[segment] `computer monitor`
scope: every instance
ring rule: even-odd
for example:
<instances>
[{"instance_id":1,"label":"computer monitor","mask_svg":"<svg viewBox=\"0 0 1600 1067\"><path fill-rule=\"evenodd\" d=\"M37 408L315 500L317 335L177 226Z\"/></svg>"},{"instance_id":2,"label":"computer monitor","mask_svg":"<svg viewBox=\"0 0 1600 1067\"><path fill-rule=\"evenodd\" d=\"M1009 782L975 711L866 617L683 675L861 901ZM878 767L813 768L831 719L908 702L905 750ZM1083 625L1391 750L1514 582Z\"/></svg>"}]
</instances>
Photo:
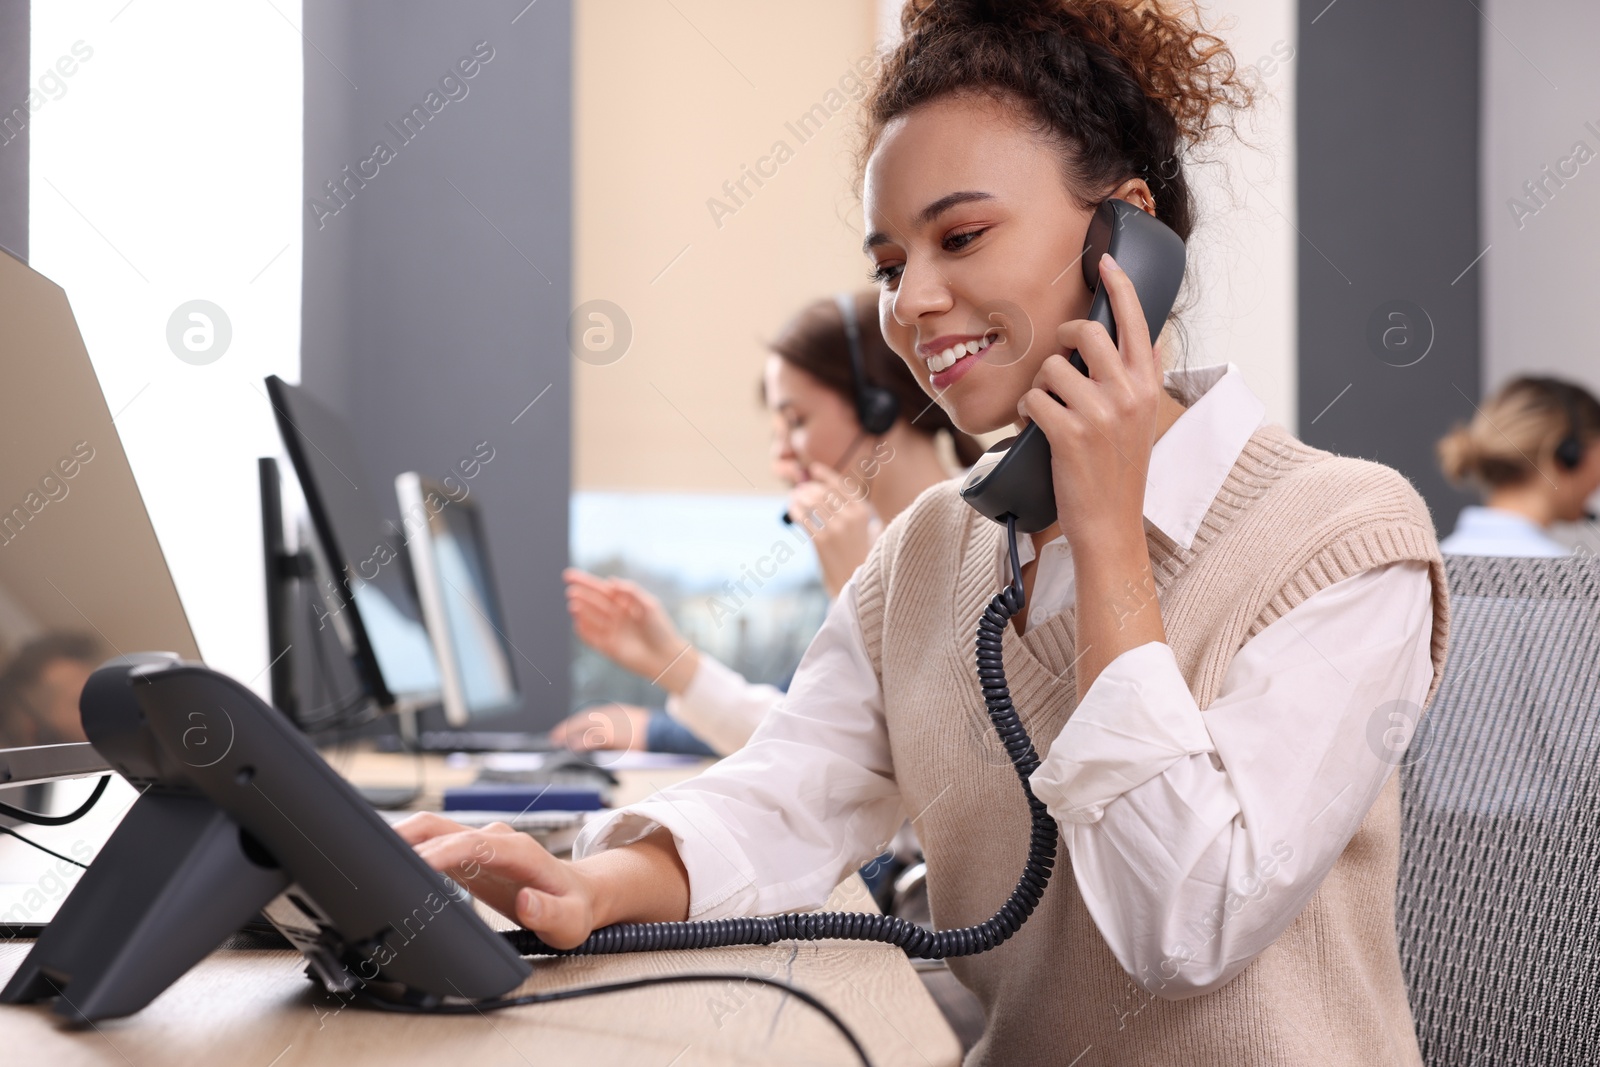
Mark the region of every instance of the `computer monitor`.
<instances>
[{"instance_id":1,"label":"computer monitor","mask_svg":"<svg viewBox=\"0 0 1600 1067\"><path fill-rule=\"evenodd\" d=\"M303 389L270 375L265 381L275 417L309 513L313 535L307 544L323 602L318 614L319 626L331 624L350 657L367 695L383 710L410 712L438 702L441 680L433 649L402 570L404 549L397 526L383 518L391 509L388 487L369 477L342 419Z\"/></svg>"},{"instance_id":2,"label":"computer monitor","mask_svg":"<svg viewBox=\"0 0 1600 1067\"><path fill-rule=\"evenodd\" d=\"M85 741L78 715L78 697L89 675L101 661L126 653L163 650L197 661L200 653L64 290L20 260L0 250L0 322L5 322L6 350L0 369L0 749L38 749L0 758L12 784L71 776L59 768L86 775L107 766Z\"/></svg>"},{"instance_id":3,"label":"computer monitor","mask_svg":"<svg viewBox=\"0 0 1600 1067\"><path fill-rule=\"evenodd\" d=\"M441 698L447 722L454 727L466 727L475 720L517 708L520 702L513 665L513 648L509 642L491 569L481 512L464 487L453 493L444 485L412 471L397 476L395 484L417 594L439 667Z\"/></svg>"}]
</instances>

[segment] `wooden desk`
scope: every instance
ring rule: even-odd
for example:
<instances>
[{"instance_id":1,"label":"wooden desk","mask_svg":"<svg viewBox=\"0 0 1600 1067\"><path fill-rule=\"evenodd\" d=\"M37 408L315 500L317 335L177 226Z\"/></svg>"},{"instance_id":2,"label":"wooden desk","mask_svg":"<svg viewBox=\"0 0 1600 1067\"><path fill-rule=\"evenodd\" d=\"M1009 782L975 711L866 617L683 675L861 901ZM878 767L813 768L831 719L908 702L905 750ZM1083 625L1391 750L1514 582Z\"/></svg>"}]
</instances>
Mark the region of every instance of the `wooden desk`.
<instances>
[{"instance_id":1,"label":"wooden desk","mask_svg":"<svg viewBox=\"0 0 1600 1067\"><path fill-rule=\"evenodd\" d=\"M45 1006L0 1006L0 1047L4 1061L65 1067L183 1067L434 1064L478 1067L559 1064L689 1067L693 1065L843 1065L857 1062L842 1035L819 1013L776 989L730 982L671 985L471 1016L397 1016L346 1006L306 980L299 955L288 951L216 951L141 1012L85 1031L66 1030ZM877 1067L946 1067L960 1063L960 1045L901 952L886 945L825 942L543 961L519 992L544 991L656 974L736 972L781 979L807 990L832 1008L860 1038ZM361 784L405 784L416 771L409 758L363 753L343 757L334 752L329 760ZM675 769L623 772L620 799L627 803L694 771ZM471 778L472 772L431 758L425 768L428 792ZM873 908L863 884L854 876L837 890L829 906L835 910ZM0 942L0 983L9 978L32 945Z\"/></svg>"}]
</instances>

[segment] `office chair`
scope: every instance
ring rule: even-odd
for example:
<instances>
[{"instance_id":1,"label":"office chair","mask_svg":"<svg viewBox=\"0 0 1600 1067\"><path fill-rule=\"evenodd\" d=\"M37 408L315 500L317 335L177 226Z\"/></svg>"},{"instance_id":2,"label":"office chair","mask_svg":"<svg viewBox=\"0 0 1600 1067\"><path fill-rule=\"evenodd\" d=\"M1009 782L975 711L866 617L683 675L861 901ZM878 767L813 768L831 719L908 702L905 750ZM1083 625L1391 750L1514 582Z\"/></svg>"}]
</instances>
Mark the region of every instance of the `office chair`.
<instances>
[{"instance_id":1,"label":"office chair","mask_svg":"<svg viewBox=\"0 0 1600 1067\"><path fill-rule=\"evenodd\" d=\"M1402 767L1402 845L1397 902L1399 945L1424 1062L1432 1067L1594 1064L1600 1061L1600 561L1590 556L1538 559L1446 556L1451 606L1450 652L1442 686L1411 742Z\"/></svg>"}]
</instances>

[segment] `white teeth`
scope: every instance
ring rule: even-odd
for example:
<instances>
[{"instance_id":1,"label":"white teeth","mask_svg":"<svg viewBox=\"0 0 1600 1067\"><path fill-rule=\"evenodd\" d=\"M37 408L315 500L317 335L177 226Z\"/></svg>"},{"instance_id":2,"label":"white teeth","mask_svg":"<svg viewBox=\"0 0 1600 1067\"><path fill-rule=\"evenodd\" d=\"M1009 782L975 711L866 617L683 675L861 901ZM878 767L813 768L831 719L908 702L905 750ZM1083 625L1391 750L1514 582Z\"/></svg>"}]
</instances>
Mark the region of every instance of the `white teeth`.
<instances>
[{"instance_id":1,"label":"white teeth","mask_svg":"<svg viewBox=\"0 0 1600 1067\"><path fill-rule=\"evenodd\" d=\"M964 342L952 346L927 359L926 364L931 373L938 373L948 368L964 356L977 354L985 349L997 339L997 335L991 334L981 339Z\"/></svg>"}]
</instances>

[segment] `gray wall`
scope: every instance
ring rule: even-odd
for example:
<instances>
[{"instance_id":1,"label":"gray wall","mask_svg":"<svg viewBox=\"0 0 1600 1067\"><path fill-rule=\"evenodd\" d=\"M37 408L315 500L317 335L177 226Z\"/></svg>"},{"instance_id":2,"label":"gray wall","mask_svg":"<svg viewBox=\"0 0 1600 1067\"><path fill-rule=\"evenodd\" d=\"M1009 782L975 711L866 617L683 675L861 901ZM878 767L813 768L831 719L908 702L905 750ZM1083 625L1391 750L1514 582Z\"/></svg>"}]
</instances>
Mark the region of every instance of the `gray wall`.
<instances>
[{"instance_id":1,"label":"gray wall","mask_svg":"<svg viewBox=\"0 0 1600 1067\"><path fill-rule=\"evenodd\" d=\"M1441 533L1447 533L1468 496L1450 487L1438 469L1433 445L1456 419L1469 417L1480 389L1480 264L1466 270L1484 248L1479 225L1479 47L1485 28L1475 7L1450 0L1418 0L1404 4L1329 3L1311 0L1300 3L1297 112L1299 356L1298 421L1300 437L1317 446L1386 463L1406 474L1425 496Z\"/></svg>"},{"instance_id":2,"label":"gray wall","mask_svg":"<svg viewBox=\"0 0 1600 1067\"><path fill-rule=\"evenodd\" d=\"M0 178L0 245L26 262L28 255L28 216L29 194L28 167L29 133L25 124L19 130L11 112L27 97L30 81L30 0L0 0L0 100L5 106L0 111L0 119L12 118L12 126L0 134ZM21 103L20 110L27 116L26 103Z\"/></svg>"},{"instance_id":3,"label":"gray wall","mask_svg":"<svg viewBox=\"0 0 1600 1067\"><path fill-rule=\"evenodd\" d=\"M1600 276L1600 67L1594 49L1600 41L1600 4L1553 0L1484 3L1486 14L1504 28L1515 27L1515 44L1492 32L1485 39L1482 167L1485 244L1494 244L1481 265L1485 276L1485 385L1491 390L1518 373L1552 374L1576 380L1600 395L1600 346L1594 320L1595 289ZM1526 188L1534 182L1536 198Z\"/></svg>"},{"instance_id":4,"label":"gray wall","mask_svg":"<svg viewBox=\"0 0 1600 1067\"><path fill-rule=\"evenodd\" d=\"M563 0L531 4L462 0L445 5L411 0L312 0L305 9L305 196L302 364L303 384L348 418L369 474L384 485L411 468L440 478L487 440L496 456L469 485L483 507L525 704L505 725L550 725L567 712L571 639L559 575L567 557L570 429L569 362L565 341L571 277L571 7ZM494 51L472 78L439 84L482 41ZM436 109L407 142L396 132L414 104L428 108L432 90ZM361 169L380 139L396 150L390 161ZM346 182L342 204L323 183ZM338 213L319 219L312 198Z\"/></svg>"},{"instance_id":5,"label":"gray wall","mask_svg":"<svg viewBox=\"0 0 1600 1067\"><path fill-rule=\"evenodd\" d=\"M1600 40L1600 5L1559 0L1494 0L1483 4L1486 16L1513 33L1515 43L1491 32L1484 39L1483 81L1482 211L1485 244L1493 247L1484 259L1484 389L1491 392L1512 377L1524 374L1553 375L1575 381L1600 396L1600 342L1594 322L1595 288L1600 275L1600 68L1593 49ZM1600 525L1557 525L1553 536L1600 555Z\"/></svg>"}]
</instances>

